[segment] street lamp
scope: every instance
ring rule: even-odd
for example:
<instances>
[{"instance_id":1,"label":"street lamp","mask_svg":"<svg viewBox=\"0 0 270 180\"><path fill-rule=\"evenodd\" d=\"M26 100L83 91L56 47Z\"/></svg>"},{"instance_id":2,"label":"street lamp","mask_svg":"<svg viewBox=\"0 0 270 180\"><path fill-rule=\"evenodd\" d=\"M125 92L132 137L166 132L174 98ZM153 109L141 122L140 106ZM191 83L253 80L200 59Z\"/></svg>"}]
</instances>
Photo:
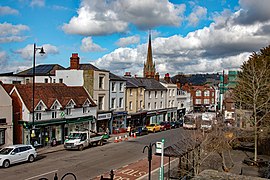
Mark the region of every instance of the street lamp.
<instances>
[{"instance_id":1,"label":"street lamp","mask_svg":"<svg viewBox=\"0 0 270 180\"><path fill-rule=\"evenodd\" d=\"M34 123L35 116L34 111L35 110L34 107L35 91L35 67L36 55L36 51L39 50L40 50L39 52L41 55L42 57L45 53L45 52L43 48L44 47L36 47L36 45L34 42L33 55L33 67L32 74L33 72L32 76L33 74L33 83L32 92L33 90L32 94L33 92L32 97L33 101L32 102L32 121L31 136L30 134L31 140L34 136L35 138ZM31 142L34 146L34 141L32 141Z\"/></svg>"}]
</instances>

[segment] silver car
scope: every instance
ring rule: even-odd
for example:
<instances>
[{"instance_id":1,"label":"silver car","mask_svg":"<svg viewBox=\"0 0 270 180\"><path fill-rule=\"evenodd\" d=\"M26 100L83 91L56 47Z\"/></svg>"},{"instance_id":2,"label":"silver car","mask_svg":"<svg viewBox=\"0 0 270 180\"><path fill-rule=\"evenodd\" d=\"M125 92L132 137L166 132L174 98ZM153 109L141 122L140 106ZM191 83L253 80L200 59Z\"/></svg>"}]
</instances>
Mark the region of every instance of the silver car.
<instances>
[{"instance_id":1,"label":"silver car","mask_svg":"<svg viewBox=\"0 0 270 180\"><path fill-rule=\"evenodd\" d=\"M22 145L13 145L6 147L2 148L0 151L0 165L5 168L8 168L11 164L15 164L21 162L30 161L28 162L33 162L37 156L37 153L35 148L31 145L26 145L20 144Z\"/></svg>"}]
</instances>

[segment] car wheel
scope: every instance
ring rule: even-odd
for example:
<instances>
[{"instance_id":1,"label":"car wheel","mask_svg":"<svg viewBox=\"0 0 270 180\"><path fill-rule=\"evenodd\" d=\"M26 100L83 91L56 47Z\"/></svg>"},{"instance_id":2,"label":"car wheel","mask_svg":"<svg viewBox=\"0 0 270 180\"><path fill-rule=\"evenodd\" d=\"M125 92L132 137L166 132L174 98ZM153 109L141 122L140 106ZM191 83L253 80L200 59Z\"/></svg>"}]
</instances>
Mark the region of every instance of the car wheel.
<instances>
[{"instance_id":1,"label":"car wheel","mask_svg":"<svg viewBox=\"0 0 270 180\"><path fill-rule=\"evenodd\" d=\"M11 165L10 164L9 160L5 160L3 163L3 167L6 168L7 168Z\"/></svg>"},{"instance_id":2,"label":"car wheel","mask_svg":"<svg viewBox=\"0 0 270 180\"><path fill-rule=\"evenodd\" d=\"M78 149L81 151L83 150L83 145L80 145Z\"/></svg>"},{"instance_id":3,"label":"car wheel","mask_svg":"<svg viewBox=\"0 0 270 180\"><path fill-rule=\"evenodd\" d=\"M34 160L35 159L33 155L30 155L28 159L28 160L31 164Z\"/></svg>"},{"instance_id":4,"label":"car wheel","mask_svg":"<svg viewBox=\"0 0 270 180\"><path fill-rule=\"evenodd\" d=\"M99 146L103 146L103 140L100 140L98 143Z\"/></svg>"}]
</instances>

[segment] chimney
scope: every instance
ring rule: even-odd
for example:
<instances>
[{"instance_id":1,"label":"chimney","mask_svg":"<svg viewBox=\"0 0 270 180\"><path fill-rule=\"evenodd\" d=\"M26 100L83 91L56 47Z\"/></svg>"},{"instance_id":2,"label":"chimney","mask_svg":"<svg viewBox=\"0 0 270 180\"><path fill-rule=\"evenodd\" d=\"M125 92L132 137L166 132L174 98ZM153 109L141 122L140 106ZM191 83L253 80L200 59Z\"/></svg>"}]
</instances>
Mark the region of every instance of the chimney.
<instances>
[{"instance_id":1,"label":"chimney","mask_svg":"<svg viewBox=\"0 0 270 180\"><path fill-rule=\"evenodd\" d=\"M168 84L170 81L170 77L169 73L166 73L164 79Z\"/></svg>"},{"instance_id":2,"label":"chimney","mask_svg":"<svg viewBox=\"0 0 270 180\"><path fill-rule=\"evenodd\" d=\"M131 72L125 72L125 75L123 76L130 77L131 77Z\"/></svg>"},{"instance_id":3,"label":"chimney","mask_svg":"<svg viewBox=\"0 0 270 180\"><path fill-rule=\"evenodd\" d=\"M79 62L80 58L78 57L78 53L72 53L72 56L70 58L70 69L74 69L78 70L79 68Z\"/></svg>"},{"instance_id":4,"label":"chimney","mask_svg":"<svg viewBox=\"0 0 270 180\"><path fill-rule=\"evenodd\" d=\"M159 73L158 72L156 73L154 79L155 77L155 80L159 81Z\"/></svg>"}]
</instances>

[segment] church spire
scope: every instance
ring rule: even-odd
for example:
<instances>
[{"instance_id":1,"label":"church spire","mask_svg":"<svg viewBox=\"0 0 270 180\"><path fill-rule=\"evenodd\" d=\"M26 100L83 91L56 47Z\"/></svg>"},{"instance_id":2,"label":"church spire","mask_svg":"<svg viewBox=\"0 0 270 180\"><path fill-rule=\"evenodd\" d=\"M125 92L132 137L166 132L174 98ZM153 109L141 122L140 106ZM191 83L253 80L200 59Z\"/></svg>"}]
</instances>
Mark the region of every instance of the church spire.
<instances>
[{"instance_id":1,"label":"church spire","mask_svg":"<svg viewBox=\"0 0 270 180\"><path fill-rule=\"evenodd\" d=\"M149 38L148 45L147 58L146 63L144 65L144 77L149 78L154 78L155 74L155 63L153 63L152 53L151 40L151 32L149 32Z\"/></svg>"}]
</instances>

